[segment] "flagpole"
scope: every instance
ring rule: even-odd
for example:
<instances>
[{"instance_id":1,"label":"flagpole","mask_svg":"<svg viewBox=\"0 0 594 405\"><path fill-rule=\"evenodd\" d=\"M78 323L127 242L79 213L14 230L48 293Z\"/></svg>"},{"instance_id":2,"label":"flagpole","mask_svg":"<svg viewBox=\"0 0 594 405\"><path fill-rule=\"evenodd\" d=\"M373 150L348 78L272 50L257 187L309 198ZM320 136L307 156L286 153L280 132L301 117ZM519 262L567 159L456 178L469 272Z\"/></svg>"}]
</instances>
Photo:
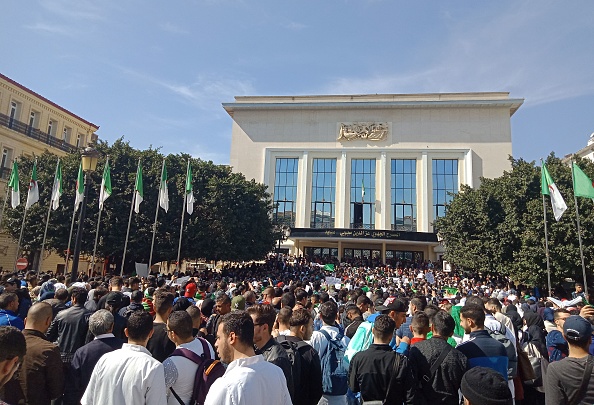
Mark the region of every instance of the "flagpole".
<instances>
[{"instance_id":1,"label":"flagpole","mask_svg":"<svg viewBox=\"0 0 594 405\"><path fill-rule=\"evenodd\" d=\"M51 197L53 197L53 185L52 187L52 194L50 197L49 201L45 227L40 256L39 264L37 270L38 275L42 266L45 247L46 238L47 236L47 232L53 201ZM58 171L60 160L58 156L54 180L54 185L57 179Z\"/></svg>"},{"instance_id":2,"label":"flagpole","mask_svg":"<svg viewBox=\"0 0 594 405\"><path fill-rule=\"evenodd\" d=\"M16 255L14 265L15 270L16 268L16 263L19 257L23 234L25 221L27 214L28 209L27 206L27 202L25 205L25 210L23 216L18 244L17 247ZM35 169L37 160L35 160L33 168ZM30 178L34 177L33 176L33 171L32 169L32 174ZM30 184L28 188L32 187L30 186ZM29 198L28 196L27 201Z\"/></svg>"},{"instance_id":3,"label":"flagpole","mask_svg":"<svg viewBox=\"0 0 594 405\"><path fill-rule=\"evenodd\" d=\"M98 237L100 226L102 213L103 207L102 209L103 202L101 201L100 200L98 218L97 223L94 244L93 253L91 261L91 275L94 270L95 261L97 244L98 242ZM107 168L109 164L109 156L107 156L105 164ZM100 199L102 194L100 189ZM101 187L103 187L103 180L102 183Z\"/></svg>"},{"instance_id":4,"label":"flagpole","mask_svg":"<svg viewBox=\"0 0 594 405\"><path fill-rule=\"evenodd\" d=\"M185 184L183 188L184 192L184 197L182 207L182 212L180 228L180 233L178 245L177 260L176 270L179 272L181 268L180 263L180 259L182 240L184 222L184 218L186 209L187 199L187 192ZM190 165L190 161L188 158L186 177L186 183L188 180L188 174Z\"/></svg>"},{"instance_id":5,"label":"flagpole","mask_svg":"<svg viewBox=\"0 0 594 405\"><path fill-rule=\"evenodd\" d=\"M547 273L547 278L548 292L549 296L552 296L551 276L550 269L550 260L548 242L547 218L546 211L546 207L545 196L546 195L542 194L543 208L544 227L545 235L545 251L546 255Z\"/></svg>"},{"instance_id":6,"label":"flagpole","mask_svg":"<svg viewBox=\"0 0 594 405\"><path fill-rule=\"evenodd\" d=\"M155 216L155 218L153 226L153 230L151 246L148 264L148 272L150 273L151 264L152 260L156 230L158 215L160 204L159 198L161 187L161 183L163 175L163 171L165 166L165 157L163 160L161 174L159 182L160 186L159 187L159 192L157 200Z\"/></svg>"},{"instance_id":7,"label":"flagpole","mask_svg":"<svg viewBox=\"0 0 594 405\"><path fill-rule=\"evenodd\" d=\"M73 212L71 222L70 232L69 234L68 245L66 253L65 266L64 274L68 274L68 267L70 255L70 249L74 225L77 208L77 204L76 203Z\"/></svg>"},{"instance_id":8,"label":"flagpole","mask_svg":"<svg viewBox=\"0 0 594 405\"><path fill-rule=\"evenodd\" d=\"M577 229L581 260L585 296L588 297L588 292L586 275L584 255L583 250L581 234L580 225L579 213L577 201L577 197L574 191L574 200L576 212ZM573 164L572 160L572 184L575 190L575 182Z\"/></svg>"},{"instance_id":9,"label":"flagpole","mask_svg":"<svg viewBox=\"0 0 594 405\"><path fill-rule=\"evenodd\" d=\"M133 212L134 204L136 197L136 182L139 180L136 178L135 181L131 203L127 228L124 248L122 262L121 267L120 276L123 277L125 261L127 249L129 234L131 223L132 216ZM139 158L138 165L139 167L141 162L141 158ZM137 172L137 176L135 176L138 177L138 170Z\"/></svg>"}]
</instances>

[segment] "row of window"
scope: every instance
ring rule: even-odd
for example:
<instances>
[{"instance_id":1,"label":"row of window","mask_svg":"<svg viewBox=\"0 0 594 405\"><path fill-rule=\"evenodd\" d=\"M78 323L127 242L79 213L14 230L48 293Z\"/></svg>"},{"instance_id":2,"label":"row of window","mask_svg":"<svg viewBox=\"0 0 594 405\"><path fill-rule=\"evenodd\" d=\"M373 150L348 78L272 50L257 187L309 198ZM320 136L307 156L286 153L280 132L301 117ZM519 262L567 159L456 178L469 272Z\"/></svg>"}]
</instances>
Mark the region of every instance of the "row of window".
<instances>
[{"instance_id":1,"label":"row of window","mask_svg":"<svg viewBox=\"0 0 594 405\"><path fill-rule=\"evenodd\" d=\"M402 261L419 262L424 260L424 253L421 251L386 250L385 257L387 263ZM343 251L342 259L347 262L352 259L377 260L381 260L381 251L377 249L362 249L344 248ZM305 255L313 259L338 259L338 248L318 247L305 247L304 250Z\"/></svg>"},{"instance_id":2,"label":"row of window","mask_svg":"<svg viewBox=\"0 0 594 405\"><path fill-rule=\"evenodd\" d=\"M391 219L392 229L403 231L417 231L417 210L416 159L391 159ZM351 220L350 228L375 229L376 173L376 159L352 159L350 181ZM311 190L311 228L333 228L335 224L336 180L336 159L332 158L313 159ZM276 158L275 181L273 193L275 207L274 218L277 223L291 226L295 225L298 166L298 158ZM458 159L432 159L432 165L434 218L445 215L445 207L452 197L450 193L458 193Z\"/></svg>"},{"instance_id":3,"label":"row of window","mask_svg":"<svg viewBox=\"0 0 594 405\"><path fill-rule=\"evenodd\" d=\"M61 133L61 137L57 136L58 126L58 121L49 118L46 134L58 138L69 144L71 143L72 129L64 124ZM11 101L10 104L8 118L8 124L9 128L13 127L20 120L21 112L21 104L15 101ZM43 131L43 129L39 128L41 117L41 113L33 110L31 110L29 116L28 122L26 124L30 132L35 129L39 129ZM84 146L84 135L79 133L78 132L75 144L77 148Z\"/></svg>"}]
</instances>

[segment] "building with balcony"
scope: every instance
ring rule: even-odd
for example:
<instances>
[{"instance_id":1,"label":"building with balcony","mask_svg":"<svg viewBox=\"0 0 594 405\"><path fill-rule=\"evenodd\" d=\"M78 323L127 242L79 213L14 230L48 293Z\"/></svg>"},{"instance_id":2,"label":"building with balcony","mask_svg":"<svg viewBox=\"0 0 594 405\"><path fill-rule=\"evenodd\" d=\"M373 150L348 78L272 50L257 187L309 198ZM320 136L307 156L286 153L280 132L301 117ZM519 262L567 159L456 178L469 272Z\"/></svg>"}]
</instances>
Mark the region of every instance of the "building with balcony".
<instances>
[{"instance_id":1,"label":"building with balcony","mask_svg":"<svg viewBox=\"0 0 594 405\"><path fill-rule=\"evenodd\" d=\"M76 149L84 147L96 141L98 126L82 118L0 73L0 149L2 153L0 163L0 192L5 195L13 160L22 155L30 157L41 154L46 150L59 156L63 156ZM13 269L17 246L7 234L0 232L0 266L5 269ZM45 251L44 270L57 270L59 264L64 264L63 259L56 255L50 255Z\"/></svg>"},{"instance_id":2,"label":"building with balcony","mask_svg":"<svg viewBox=\"0 0 594 405\"><path fill-rule=\"evenodd\" d=\"M482 177L495 178L511 167L507 158L512 152L510 118L523 103L523 99L513 99L505 92L490 93L409 94L320 96L258 96L236 97L234 103L224 103L223 107L233 119L230 163L234 170L267 185L274 199L274 223L291 227L290 235L282 246L294 254L312 257L389 263L401 260L438 260L443 252L433 225L435 219L445 214L446 205L463 184L478 186Z\"/></svg>"}]
</instances>

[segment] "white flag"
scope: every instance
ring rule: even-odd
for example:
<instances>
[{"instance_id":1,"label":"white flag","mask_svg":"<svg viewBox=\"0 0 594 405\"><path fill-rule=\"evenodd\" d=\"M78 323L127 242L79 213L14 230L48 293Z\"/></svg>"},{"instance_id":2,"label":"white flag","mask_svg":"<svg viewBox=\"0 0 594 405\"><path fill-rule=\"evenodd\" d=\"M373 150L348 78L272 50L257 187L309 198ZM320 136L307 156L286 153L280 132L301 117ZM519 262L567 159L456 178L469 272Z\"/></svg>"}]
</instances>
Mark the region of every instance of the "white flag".
<instances>
[{"instance_id":1,"label":"white flag","mask_svg":"<svg viewBox=\"0 0 594 405\"><path fill-rule=\"evenodd\" d=\"M36 170L37 161L35 161L33 167L31 178L30 180L28 194L25 209L31 208L31 206L39 201L39 190L37 178L37 168Z\"/></svg>"},{"instance_id":2,"label":"white flag","mask_svg":"<svg viewBox=\"0 0 594 405\"><path fill-rule=\"evenodd\" d=\"M99 209L102 210L104 203L107 199L112 193L111 177L110 172L109 159L107 159L103 174L100 192L99 201Z\"/></svg>"},{"instance_id":3,"label":"white flag","mask_svg":"<svg viewBox=\"0 0 594 405\"><path fill-rule=\"evenodd\" d=\"M62 172L61 167L61 163L59 159L58 160L53 186L51 198L52 206L52 210L55 210L59 208L59 200L63 192Z\"/></svg>"},{"instance_id":4,"label":"white flag","mask_svg":"<svg viewBox=\"0 0 594 405\"><path fill-rule=\"evenodd\" d=\"M567 208L566 204L558 189L556 185L553 181L548 171L544 162L542 162L541 173L541 191L543 195L549 195L551 199L551 203L555 219L558 222Z\"/></svg>"},{"instance_id":5,"label":"white flag","mask_svg":"<svg viewBox=\"0 0 594 405\"><path fill-rule=\"evenodd\" d=\"M163 164L162 173L159 191L159 203L160 207L164 209L167 213L168 210L169 204L168 196L167 179L167 171L166 167L165 162Z\"/></svg>"}]
</instances>

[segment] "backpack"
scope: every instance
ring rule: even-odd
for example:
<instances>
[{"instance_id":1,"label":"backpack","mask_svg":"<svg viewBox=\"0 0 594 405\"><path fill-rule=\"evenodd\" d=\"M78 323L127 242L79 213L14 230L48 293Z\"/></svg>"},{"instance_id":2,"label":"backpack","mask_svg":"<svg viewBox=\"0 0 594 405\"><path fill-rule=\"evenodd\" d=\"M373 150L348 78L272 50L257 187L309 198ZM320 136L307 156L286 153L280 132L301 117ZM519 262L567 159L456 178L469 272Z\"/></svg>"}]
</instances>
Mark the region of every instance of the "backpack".
<instances>
[{"instance_id":1,"label":"backpack","mask_svg":"<svg viewBox=\"0 0 594 405\"><path fill-rule=\"evenodd\" d=\"M486 327L491 337L495 339L504 345L507 354L508 360L508 379L512 379L517 376L517 354L516 349L512 341L506 337L506 333L507 329L503 323L499 322L500 326L499 329L494 331Z\"/></svg>"},{"instance_id":2,"label":"backpack","mask_svg":"<svg viewBox=\"0 0 594 405\"><path fill-rule=\"evenodd\" d=\"M323 393L327 395L337 396L346 394L348 387L348 363L344 361L345 348L341 341L344 335L340 332L334 339L324 330L319 331L324 335L328 342L327 348L324 353L320 355L322 374Z\"/></svg>"},{"instance_id":3,"label":"backpack","mask_svg":"<svg viewBox=\"0 0 594 405\"><path fill-rule=\"evenodd\" d=\"M192 351L184 348L177 348L170 356L180 356L190 360L199 366L196 371L193 392L190 405L202 405L211 386L215 380L222 376L225 372L225 368L219 360L211 359L209 346L203 338L198 338L202 344L203 350L203 354L199 356ZM180 404L184 405L180 398L174 390L170 388L173 394Z\"/></svg>"},{"instance_id":4,"label":"backpack","mask_svg":"<svg viewBox=\"0 0 594 405\"><path fill-rule=\"evenodd\" d=\"M291 341L287 340L286 336L280 335L275 339L283 348L287 354L291 363L291 372L293 381L293 385L295 393L300 392L297 390L301 389L301 372L302 368L301 366L304 361L301 352L299 351L299 347L298 343Z\"/></svg>"}]
</instances>

